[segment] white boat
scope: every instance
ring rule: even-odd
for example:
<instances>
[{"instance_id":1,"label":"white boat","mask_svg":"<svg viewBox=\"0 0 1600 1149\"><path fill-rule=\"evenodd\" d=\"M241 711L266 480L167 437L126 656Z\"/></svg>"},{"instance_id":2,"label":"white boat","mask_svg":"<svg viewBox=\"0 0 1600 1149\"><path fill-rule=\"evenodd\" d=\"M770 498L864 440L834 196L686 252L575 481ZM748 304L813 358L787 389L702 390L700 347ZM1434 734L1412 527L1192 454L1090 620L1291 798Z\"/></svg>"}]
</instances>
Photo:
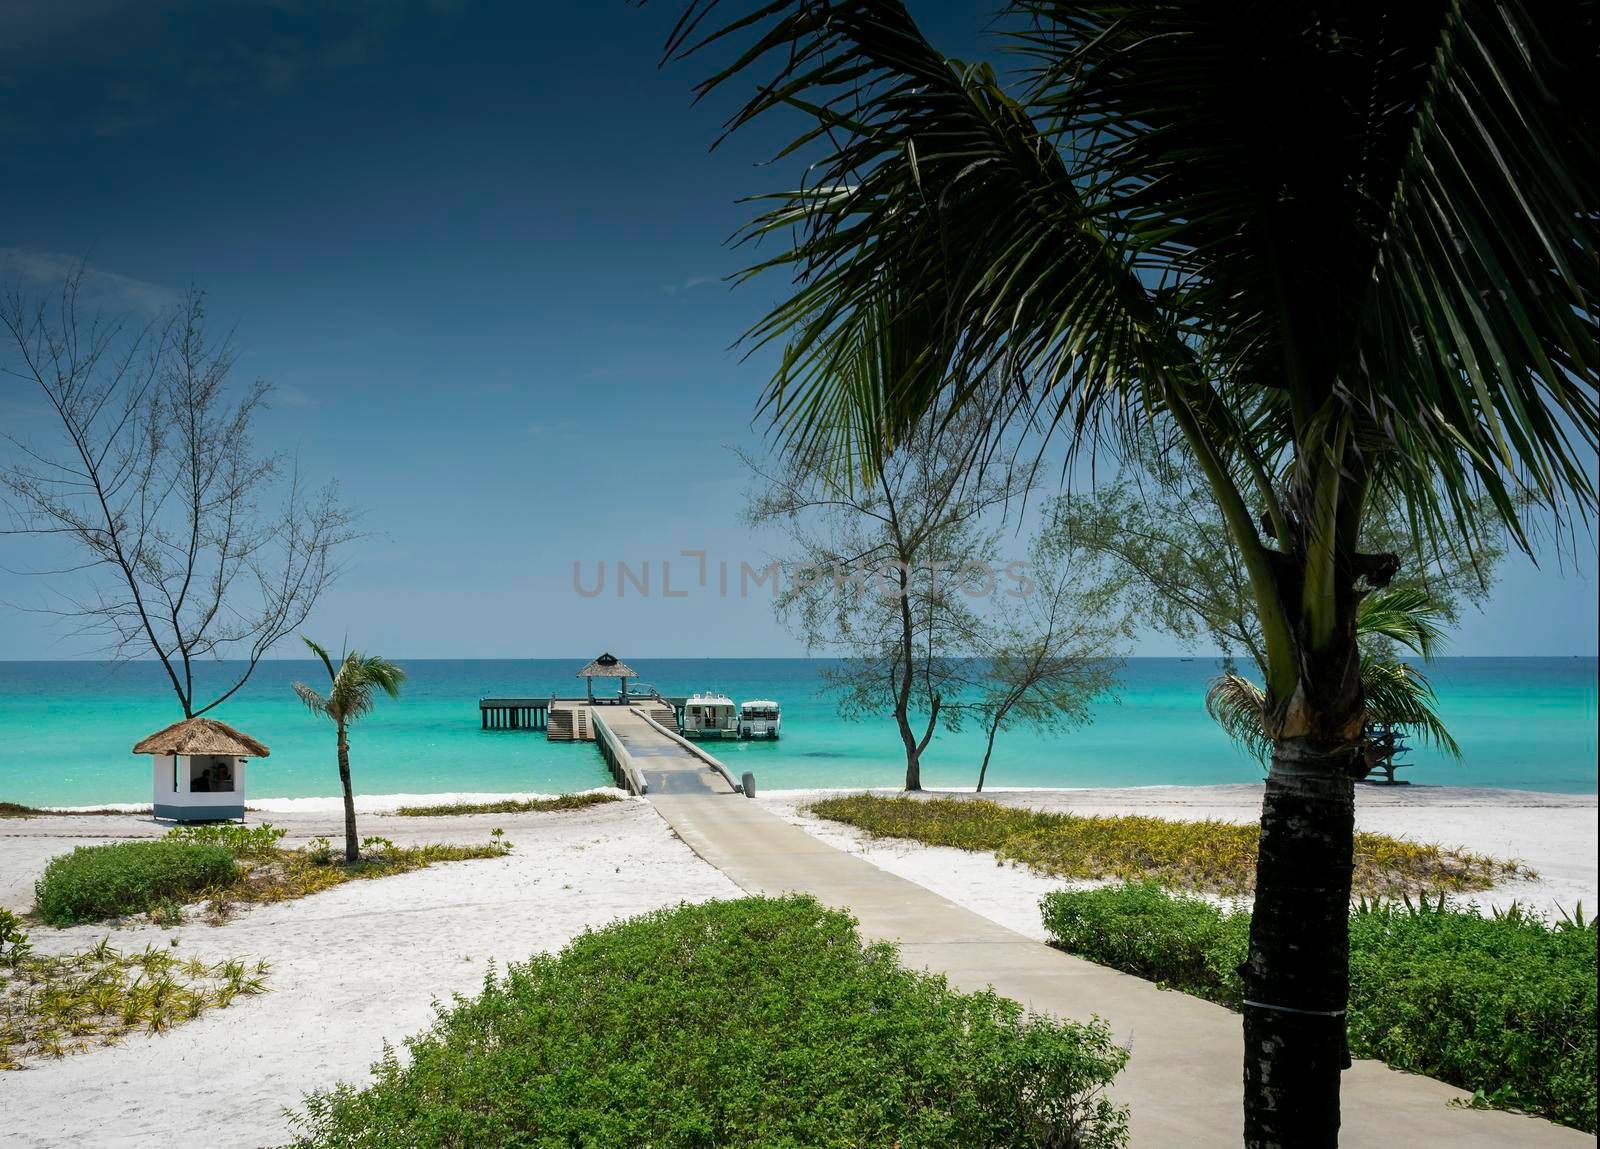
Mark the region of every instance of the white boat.
<instances>
[{"instance_id":1,"label":"white boat","mask_svg":"<svg viewBox=\"0 0 1600 1149\"><path fill-rule=\"evenodd\" d=\"M779 703L772 700L747 700L740 704L738 731L740 739L776 739L780 738L781 716Z\"/></svg>"},{"instance_id":2,"label":"white boat","mask_svg":"<svg viewBox=\"0 0 1600 1149\"><path fill-rule=\"evenodd\" d=\"M737 713L734 702L726 695L708 692L694 694L685 701L681 733L688 739L735 739L739 737L739 730Z\"/></svg>"}]
</instances>

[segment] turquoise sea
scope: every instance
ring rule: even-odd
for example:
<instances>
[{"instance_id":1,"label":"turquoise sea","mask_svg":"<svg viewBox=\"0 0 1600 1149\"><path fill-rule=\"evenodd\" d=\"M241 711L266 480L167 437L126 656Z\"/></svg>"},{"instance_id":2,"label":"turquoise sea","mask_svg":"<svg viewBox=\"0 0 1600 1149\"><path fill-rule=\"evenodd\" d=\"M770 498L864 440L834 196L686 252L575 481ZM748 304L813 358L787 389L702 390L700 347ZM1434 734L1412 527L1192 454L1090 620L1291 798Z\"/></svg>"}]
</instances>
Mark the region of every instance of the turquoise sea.
<instances>
[{"instance_id":1,"label":"turquoise sea","mask_svg":"<svg viewBox=\"0 0 1600 1149\"><path fill-rule=\"evenodd\" d=\"M406 661L410 681L401 702L384 702L352 732L353 768L360 793L571 791L602 785L607 779L593 744L550 744L541 732L481 731L476 700L483 695L533 696L577 691L577 660ZM149 800L149 760L130 755L134 742L180 716L158 665L64 662L0 662L0 800L59 805ZM1466 752L1461 764L1420 749L1407 776L1417 783L1505 787L1545 791L1596 791L1597 662L1595 658L1446 658L1431 667L1444 714ZM989 775L993 786L1128 786L1240 782L1260 779L1260 768L1223 738L1202 709L1206 680L1218 670L1214 659L1129 659L1118 697L1097 704L1093 725L1047 739L1020 730L1002 736ZM724 743L714 750L736 773L753 769L762 789L899 784L904 765L892 722L842 722L818 682L821 660L730 659L629 660L645 679L671 695L716 688L738 699L774 697L784 706L784 738L778 743ZM315 683L322 668L306 661L263 662L245 690L213 714L267 742L273 753L249 774L251 797L327 796L337 793L331 728L302 709L289 686L297 677ZM924 782L932 786L972 786L982 749L979 734L970 730L937 736L924 762Z\"/></svg>"}]
</instances>

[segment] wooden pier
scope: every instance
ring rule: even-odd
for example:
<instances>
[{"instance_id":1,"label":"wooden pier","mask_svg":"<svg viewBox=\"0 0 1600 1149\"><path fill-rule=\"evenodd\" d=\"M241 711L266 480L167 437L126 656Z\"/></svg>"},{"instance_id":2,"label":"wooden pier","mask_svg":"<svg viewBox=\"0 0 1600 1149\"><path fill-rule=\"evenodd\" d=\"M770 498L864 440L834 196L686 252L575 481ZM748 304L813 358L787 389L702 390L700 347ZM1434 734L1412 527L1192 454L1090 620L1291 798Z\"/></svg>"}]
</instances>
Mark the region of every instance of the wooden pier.
<instances>
[{"instance_id":1,"label":"wooden pier","mask_svg":"<svg viewBox=\"0 0 1600 1149\"><path fill-rule=\"evenodd\" d=\"M740 783L723 763L661 722L643 706L594 706L587 714L596 741L617 786L633 794L737 794L743 791Z\"/></svg>"},{"instance_id":2,"label":"wooden pier","mask_svg":"<svg viewBox=\"0 0 1600 1149\"><path fill-rule=\"evenodd\" d=\"M680 735L687 697L665 697L655 687L637 683L638 674L608 651L587 665L574 676L585 680L585 697L560 698L553 692L547 697L481 697L479 703L482 730L543 731L548 741L596 741L616 785L638 796L649 792L730 794L744 792L741 784L721 762ZM620 681L616 693L595 697L594 679Z\"/></svg>"},{"instance_id":3,"label":"wooden pier","mask_svg":"<svg viewBox=\"0 0 1600 1149\"><path fill-rule=\"evenodd\" d=\"M484 697L479 700L481 730L544 731L551 741L592 740L592 731L578 732L578 726L587 720L578 718L576 711L603 707L624 708L619 699L558 698L549 697ZM658 695L645 695L629 699L627 704L668 712L661 721L680 728L687 697L669 697Z\"/></svg>"},{"instance_id":4,"label":"wooden pier","mask_svg":"<svg viewBox=\"0 0 1600 1149\"><path fill-rule=\"evenodd\" d=\"M479 702L482 730L542 730L547 729L549 709L553 698L481 698Z\"/></svg>"}]
</instances>

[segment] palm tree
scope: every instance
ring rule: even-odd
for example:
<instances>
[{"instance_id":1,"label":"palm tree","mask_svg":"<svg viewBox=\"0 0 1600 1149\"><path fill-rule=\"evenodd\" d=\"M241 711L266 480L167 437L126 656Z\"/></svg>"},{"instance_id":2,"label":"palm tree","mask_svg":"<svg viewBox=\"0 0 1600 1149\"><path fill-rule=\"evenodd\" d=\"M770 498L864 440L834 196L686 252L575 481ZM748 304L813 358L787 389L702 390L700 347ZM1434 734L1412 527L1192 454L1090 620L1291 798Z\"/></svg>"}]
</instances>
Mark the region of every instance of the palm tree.
<instances>
[{"instance_id":1,"label":"palm tree","mask_svg":"<svg viewBox=\"0 0 1600 1149\"><path fill-rule=\"evenodd\" d=\"M730 132L775 108L807 122L777 158L809 161L802 178L765 200L746 237L777 240L754 268L787 271L794 287L746 336L782 348L762 409L787 445L827 444L836 466L862 473L932 412L958 411L986 378L1003 380L993 423L1034 426L1068 447L1183 441L1213 493L1248 572L1266 654L1264 725L1273 745L1262 813L1258 876L1245 979L1245 1140L1248 1145L1336 1146L1345 1037L1354 777L1361 773L1362 683L1355 620L1363 596L1392 579L1400 558L1358 549L1362 521L1374 504L1400 504L1419 539L1476 538L1498 523L1526 551L1540 527L1592 521L1600 380L1600 129L1590 86L1598 36L1595 4L1460 0L1330 5L1301 0L1209 5L1018 1L994 32L1026 67L1005 83L991 66L949 60L930 45L900 0L771 0L722 24L706 19L716 0L693 0L669 41L668 55L730 51L733 59L700 85L702 95L734 80L754 90L729 123ZM890 372L855 369L874 333L897 349Z\"/></svg>"},{"instance_id":2,"label":"palm tree","mask_svg":"<svg viewBox=\"0 0 1600 1149\"><path fill-rule=\"evenodd\" d=\"M1441 644L1440 611L1422 588L1388 588L1373 592L1362 600L1357 612L1356 628L1360 653L1361 692L1365 705L1364 725L1381 725L1410 731L1453 758L1461 758L1460 748L1437 711L1437 698L1426 676L1385 649L1384 640L1398 644L1430 662ZM1262 762L1270 762L1272 743L1266 732L1266 694L1256 682L1229 669L1212 680L1206 696L1206 709L1227 734Z\"/></svg>"},{"instance_id":3,"label":"palm tree","mask_svg":"<svg viewBox=\"0 0 1600 1149\"><path fill-rule=\"evenodd\" d=\"M312 713L329 718L336 724L338 765L344 803L346 850L346 863L360 859L349 758L348 725L370 712L376 703L375 689L380 689L391 698L397 698L407 675L402 668L377 656L365 656L355 651L348 651L336 667L325 649L302 635L303 642L324 662L330 681L330 689L326 696L300 681L293 682L293 690Z\"/></svg>"}]
</instances>

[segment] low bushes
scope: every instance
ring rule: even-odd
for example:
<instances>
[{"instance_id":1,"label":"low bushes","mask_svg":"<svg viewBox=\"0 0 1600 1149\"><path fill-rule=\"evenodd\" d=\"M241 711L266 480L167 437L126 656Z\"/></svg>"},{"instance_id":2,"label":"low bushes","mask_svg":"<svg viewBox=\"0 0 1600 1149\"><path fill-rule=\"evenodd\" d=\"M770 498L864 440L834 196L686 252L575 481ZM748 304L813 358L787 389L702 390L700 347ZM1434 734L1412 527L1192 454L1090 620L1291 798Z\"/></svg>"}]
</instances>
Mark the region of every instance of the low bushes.
<instances>
[{"instance_id":1,"label":"low bushes","mask_svg":"<svg viewBox=\"0 0 1600 1149\"><path fill-rule=\"evenodd\" d=\"M153 840L83 847L50 860L35 887L38 916L49 925L64 926L148 911L164 903L190 901L208 891L232 885L241 875L232 853L223 846L170 840Z\"/></svg>"},{"instance_id":2,"label":"low bushes","mask_svg":"<svg viewBox=\"0 0 1600 1149\"><path fill-rule=\"evenodd\" d=\"M1578 917L1551 925L1514 911L1489 918L1441 901L1360 905L1351 914L1349 1033L1352 1054L1439 1078L1473 1091L1487 1104L1524 1110L1591 1132L1596 1129L1596 927ZM1044 922L1056 945L1101 963L1239 1008L1243 990L1236 968L1245 959L1249 915L1141 885L1049 894L1043 901Z\"/></svg>"},{"instance_id":3,"label":"low bushes","mask_svg":"<svg viewBox=\"0 0 1600 1149\"><path fill-rule=\"evenodd\" d=\"M1237 1008L1242 1000L1242 983L1236 968L1247 958L1249 913L1223 910L1204 899L1170 895L1154 884L1133 884L1083 891L1061 891L1047 895L1041 902L1045 926L1053 945L1127 973Z\"/></svg>"},{"instance_id":4,"label":"low bushes","mask_svg":"<svg viewBox=\"0 0 1600 1149\"><path fill-rule=\"evenodd\" d=\"M1166 886L1229 896L1252 890L1260 826L1217 821L1177 821L1144 816L1091 817L1037 812L977 799L919 799L861 794L820 800L807 808L817 816L850 824L878 836L909 838L927 844L995 852L998 860L1024 865L1042 874L1067 879L1155 880ZM1534 875L1520 864L1361 831L1355 835L1354 889L1362 895L1395 897L1431 891L1463 892L1487 889L1504 878Z\"/></svg>"},{"instance_id":5,"label":"low bushes","mask_svg":"<svg viewBox=\"0 0 1600 1149\"><path fill-rule=\"evenodd\" d=\"M269 857L278 850L280 841L288 834L286 830L274 827L269 823L252 826L229 822L220 823L178 826L168 832L166 840L194 844L222 846L236 857Z\"/></svg>"},{"instance_id":6,"label":"low bushes","mask_svg":"<svg viewBox=\"0 0 1600 1149\"><path fill-rule=\"evenodd\" d=\"M895 1145L903 1149L1062 1146L1096 1149L1125 1143L1125 1116L1102 1093L1127 1058L1104 1027L1026 1018L1016 1004L989 994L958 994L940 978L903 970L890 947L861 945L850 918L805 898L751 898L661 911L581 936L557 956L542 955L488 980L481 995L442 1008L431 1030L407 1042L409 1057L386 1056L369 1087L312 1094L295 1120L304 1146L582 1145L590 1147L834 1146Z\"/></svg>"},{"instance_id":7,"label":"low bushes","mask_svg":"<svg viewBox=\"0 0 1600 1149\"><path fill-rule=\"evenodd\" d=\"M240 905L280 902L314 894L347 882L392 876L444 862L504 857L513 847L499 827L491 830L487 844L426 844L400 847L385 838L364 838L360 860L347 864L327 839L316 839L300 850L281 846L286 831L264 823L257 826L226 824L176 827L165 838L77 849L50 862L36 884L36 913L47 925L64 926L146 912L157 925L179 925L186 919L185 905L204 900L207 919L215 925L227 920Z\"/></svg>"},{"instance_id":8,"label":"low bushes","mask_svg":"<svg viewBox=\"0 0 1600 1149\"><path fill-rule=\"evenodd\" d=\"M456 803L437 805L399 807L395 812L399 816L417 817L493 813L551 812L581 809L622 800L619 794L606 791L592 791L581 793L560 795L552 798L524 800L506 800L483 803Z\"/></svg>"},{"instance_id":9,"label":"low bushes","mask_svg":"<svg viewBox=\"0 0 1600 1149\"><path fill-rule=\"evenodd\" d=\"M1515 912L1492 919L1440 905L1411 909L1389 905L1352 914L1350 1041L1357 1055L1378 1058L1395 1067L1431 1075L1481 1093L1490 1105L1527 1110L1590 1132L1596 1131L1596 929L1576 918L1551 927Z\"/></svg>"}]
</instances>

